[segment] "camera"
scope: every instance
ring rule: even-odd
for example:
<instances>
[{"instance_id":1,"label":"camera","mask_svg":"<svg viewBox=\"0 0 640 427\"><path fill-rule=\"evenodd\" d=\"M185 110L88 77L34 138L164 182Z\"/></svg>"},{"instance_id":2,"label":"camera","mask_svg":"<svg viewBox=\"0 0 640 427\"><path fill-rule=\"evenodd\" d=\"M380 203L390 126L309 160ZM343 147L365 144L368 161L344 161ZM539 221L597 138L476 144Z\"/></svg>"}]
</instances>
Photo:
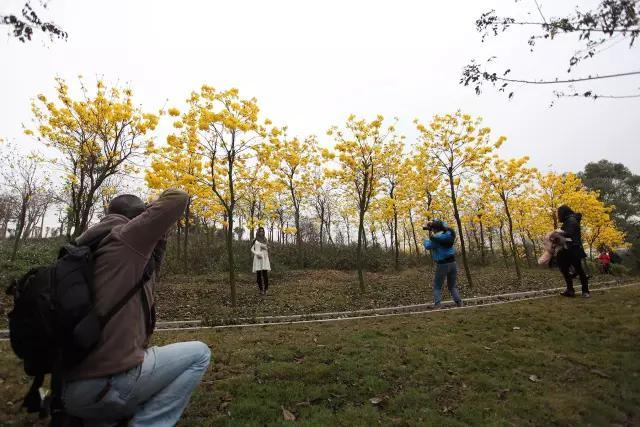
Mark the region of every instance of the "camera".
<instances>
[{"instance_id":1,"label":"camera","mask_svg":"<svg viewBox=\"0 0 640 427\"><path fill-rule=\"evenodd\" d=\"M436 221L430 221L425 225L421 228L425 231L431 231L429 232L445 230L442 222L438 220L434 220Z\"/></svg>"}]
</instances>

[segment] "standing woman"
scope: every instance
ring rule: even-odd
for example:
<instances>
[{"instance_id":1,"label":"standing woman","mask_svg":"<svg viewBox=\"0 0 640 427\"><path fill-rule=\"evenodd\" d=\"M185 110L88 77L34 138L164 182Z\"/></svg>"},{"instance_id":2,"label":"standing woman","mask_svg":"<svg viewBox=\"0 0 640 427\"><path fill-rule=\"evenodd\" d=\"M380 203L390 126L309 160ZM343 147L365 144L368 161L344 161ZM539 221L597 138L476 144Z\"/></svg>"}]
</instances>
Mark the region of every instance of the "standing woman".
<instances>
[{"instance_id":1,"label":"standing woman","mask_svg":"<svg viewBox=\"0 0 640 427\"><path fill-rule=\"evenodd\" d=\"M254 255L253 262L253 272L256 273L258 287L261 295L267 295L268 285L268 271L270 271L270 265L267 242L265 234L265 230L263 227L259 227L257 231L256 237L251 247L251 251Z\"/></svg>"},{"instance_id":2,"label":"standing woman","mask_svg":"<svg viewBox=\"0 0 640 427\"><path fill-rule=\"evenodd\" d=\"M561 249L557 255L557 262L560 270L566 282L567 288L561 295L569 297L575 296L575 291L573 287L573 276L571 272L572 267L576 275L579 276L582 287L582 297L589 298L588 278L582 266L582 255L584 252L581 236L581 228L580 223L582 215L573 211L568 205L563 205L558 208L557 213L558 219L562 224L561 229L563 232L564 236L571 239L567 244L566 249Z\"/></svg>"}]
</instances>

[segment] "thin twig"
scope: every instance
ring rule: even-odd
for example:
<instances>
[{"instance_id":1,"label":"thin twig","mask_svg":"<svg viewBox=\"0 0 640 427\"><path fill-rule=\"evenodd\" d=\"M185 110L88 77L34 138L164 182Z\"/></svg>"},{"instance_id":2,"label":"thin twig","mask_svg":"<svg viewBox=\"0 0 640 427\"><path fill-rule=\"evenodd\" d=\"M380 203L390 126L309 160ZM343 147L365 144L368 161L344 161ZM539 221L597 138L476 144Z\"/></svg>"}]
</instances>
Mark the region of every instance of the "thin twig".
<instances>
[{"instance_id":1,"label":"thin twig","mask_svg":"<svg viewBox=\"0 0 640 427\"><path fill-rule=\"evenodd\" d=\"M592 76L580 78L563 80L545 81L547 80L533 81L535 80L512 79L501 77L496 76L495 79L501 81L517 83L536 84L562 84L571 83L594 80L613 78L629 76L634 75L639 75L640 71L635 71L631 72L605 75L597 76Z\"/></svg>"},{"instance_id":2,"label":"thin twig","mask_svg":"<svg viewBox=\"0 0 640 427\"><path fill-rule=\"evenodd\" d=\"M545 17L542 12L541 8L538 1L536 0L534 0L534 4L535 3L540 15L543 20L546 25L547 23L547 21Z\"/></svg>"}]
</instances>

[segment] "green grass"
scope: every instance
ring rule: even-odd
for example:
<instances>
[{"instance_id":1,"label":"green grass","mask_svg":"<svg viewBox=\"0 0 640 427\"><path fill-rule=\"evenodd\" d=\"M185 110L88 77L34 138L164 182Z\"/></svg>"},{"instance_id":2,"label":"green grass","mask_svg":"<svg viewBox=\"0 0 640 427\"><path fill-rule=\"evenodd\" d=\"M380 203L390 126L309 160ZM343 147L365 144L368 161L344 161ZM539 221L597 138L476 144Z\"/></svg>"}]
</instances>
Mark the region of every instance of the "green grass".
<instances>
[{"instance_id":1,"label":"green grass","mask_svg":"<svg viewBox=\"0 0 640 427\"><path fill-rule=\"evenodd\" d=\"M500 426L581 425L640 425L640 287L630 287L594 293L590 300L554 297L479 308L417 315L309 324L156 334L156 344L195 339L205 341L212 347L214 359L202 383L196 391L180 425L184 426L287 425L293 423L284 421L281 406L295 413L298 425L496 425ZM22 376L20 364L12 355L7 344L3 343L0 348L0 424L31 425L31 419L18 412L19 399L27 388L27 379ZM381 404L373 405L369 399L381 398ZM531 382L532 374L540 380Z\"/></svg>"},{"instance_id":2,"label":"green grass","mask_svg":"<svg viewBox=\"0 0 640 427\"><path fill-rule=\"evenodd\" d=\"M237 305L234 309L230 304L227 277L222 273L205 276L176 276L164 278L158 287L158 317L163 320L206 319L212 324L222 324L229 318L339 311L427 303L432 302L432 268L426 267L366 274L367 290L363 295L358 290L356 273L351 271L316 270L276 272L271 275L268 298L259 297L253 274L239 274L237 286ZM463 272L458 273L459 285L463 298L521 291L552 288L563 286L561 275L556 269L538 268L523 270L524 282L518 282L514 270L496 265L473 269L475 284L474 289L468 288ZM595 275L591 282L613 280L612 276ZM445 297L450 298L445 288Z\"/></svg>"}]
</instances>

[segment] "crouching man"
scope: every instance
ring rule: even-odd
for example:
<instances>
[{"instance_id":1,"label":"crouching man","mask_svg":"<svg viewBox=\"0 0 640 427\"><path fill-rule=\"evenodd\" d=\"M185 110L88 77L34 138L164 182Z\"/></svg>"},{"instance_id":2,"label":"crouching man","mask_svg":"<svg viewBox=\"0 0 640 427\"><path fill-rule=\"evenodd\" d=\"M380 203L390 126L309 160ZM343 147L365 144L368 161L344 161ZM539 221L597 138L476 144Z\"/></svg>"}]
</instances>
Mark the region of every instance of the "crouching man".
<instances>
[{"instance_id":1,"label":"crouching man","mask_svg":"<svg viewBox=\"0 0 640 427\"><path fill-rule=\"evenodd\" d=\"M181 190L167 190L158 199L147 206L135 195L122 195L114 198L101 222L90 228L76 240L80 246L105 235L95 251L95 268L94 281L96 310L102 315L117 309L104 328L98 345L82 362L64 373L64 386L63 399L67 413L83 420L85 426L109 426L128 421L128 426L171 426L176 424L188 403L192 392L200 381L209 364L211 351L204 343L196 341L146 348L155 323L155 310L153 296L155 277L164 252L164 236L184 212L189 196ZM121 301L121 307L115 307Z\"/></svg>"},{"instance_id":2,"label":"crouching man","mask_svg":"<svg viewBox=\"0 0 640 427\"><path fill-rule=\"evenodd\" d=\"M448 227L447 224L440 220L435 220L428 223L423 229L429 231L429 239L424 239L424 245L425 249L430 250L433 259L437 264L435 273L433 286L434 308L441 308L441 296L443 284L446 278L449 291L457 307L459 307L463 304L456 286L457 266L455 258L455 248L454 244L456 236L455 231Z\"/></svg>"}]
</instances>

